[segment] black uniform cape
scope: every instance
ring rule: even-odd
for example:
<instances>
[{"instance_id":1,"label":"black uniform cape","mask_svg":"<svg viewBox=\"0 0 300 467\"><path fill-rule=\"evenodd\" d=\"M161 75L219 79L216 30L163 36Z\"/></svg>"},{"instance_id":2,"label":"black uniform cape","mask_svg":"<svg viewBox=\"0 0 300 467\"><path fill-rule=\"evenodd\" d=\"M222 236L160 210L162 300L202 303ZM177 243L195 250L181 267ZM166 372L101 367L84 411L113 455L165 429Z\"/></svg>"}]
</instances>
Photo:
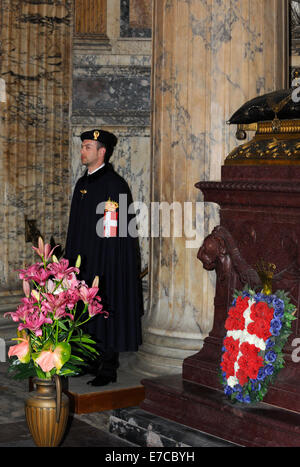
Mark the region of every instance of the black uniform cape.
<instances>
[{"instance_id":1,"label":"black uniform cape","mask_svg":"<svg viewBox=\"0 0 300 467\"><path fill-rule=\"evenodd\" d=\"M136 351L141 343L141 322L142 308L141 289L139 275L139 263L138 240L129 235L120 237L119 233L120 211L119 213L117 237L104 238L98 235L96 227L103 215L96 213L97 206L102 202L110 200L119 203L119 194L127 195L127 201L126 210L132 201L132 197L128 186L124 179L114 171L110 163L106 165L91 175L84 174L78 181L75 187L71 207L65 256L73 266L78 255L81 255L81 262L79 278L91 286L95 276L99 275L99 291L104 309L109 312L109 316L106 320L102 314L96 316L88 322L87 330L97 341L101 350L112 349L116 352L125 351ZM128 224L135 215L130 215L127 210Z\"/></svg>"}]
</instances>

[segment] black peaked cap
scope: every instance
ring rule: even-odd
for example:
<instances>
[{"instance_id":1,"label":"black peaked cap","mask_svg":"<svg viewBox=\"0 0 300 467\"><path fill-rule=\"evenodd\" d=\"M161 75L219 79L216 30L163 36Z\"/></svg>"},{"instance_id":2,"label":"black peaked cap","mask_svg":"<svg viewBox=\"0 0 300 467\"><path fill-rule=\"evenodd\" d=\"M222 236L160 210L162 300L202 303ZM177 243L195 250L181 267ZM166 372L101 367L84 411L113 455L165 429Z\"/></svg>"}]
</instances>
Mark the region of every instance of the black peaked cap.
<instances>
[{"instance_id":1,"label":"black peaked cap","mask_svg":"<svg viewBox=\"0 0 300 467\"><path fill-rule=\"evenodd\" d=\"M113 149L116 145L118 140L116 136L112 133L104 130L99 129L95 129L93 130L83 132L80 136L81 140L81 141L86 140L93 140L98 141L103 144L108 148Z\"/></svg>"}]
</instances>

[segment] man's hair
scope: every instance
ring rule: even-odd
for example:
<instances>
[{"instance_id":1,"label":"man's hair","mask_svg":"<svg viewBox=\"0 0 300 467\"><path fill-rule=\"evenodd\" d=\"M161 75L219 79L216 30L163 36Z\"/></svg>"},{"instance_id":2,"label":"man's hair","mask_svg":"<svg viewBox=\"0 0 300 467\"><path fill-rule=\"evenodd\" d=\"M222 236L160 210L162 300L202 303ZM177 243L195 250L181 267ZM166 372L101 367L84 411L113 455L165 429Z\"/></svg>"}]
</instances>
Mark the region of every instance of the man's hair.
<instances>
[{"instance_id":1,"label":"man's hair","mask_svg":"<svg viewBox=\"0 0 300 467\"><path fill-rule=\"evenodd\" d=\"M104 148L106 149L104 161L106 163L108 163L111 156L113 152L114 148L112 147L108 147L104 144L101 142L97 141L97 150L103 147Z\"/></svg>"},{"instance_id":2,"label":"man's hair","mask_svg":"<svg viewBox=\"0 0 300 467\"><path fill-rule=\"evenodd\" d=\"M97 142L97 150L98 150L103 147L106 148L106 146L102 143L98 141Z\"/></svg>"}]
</instances>

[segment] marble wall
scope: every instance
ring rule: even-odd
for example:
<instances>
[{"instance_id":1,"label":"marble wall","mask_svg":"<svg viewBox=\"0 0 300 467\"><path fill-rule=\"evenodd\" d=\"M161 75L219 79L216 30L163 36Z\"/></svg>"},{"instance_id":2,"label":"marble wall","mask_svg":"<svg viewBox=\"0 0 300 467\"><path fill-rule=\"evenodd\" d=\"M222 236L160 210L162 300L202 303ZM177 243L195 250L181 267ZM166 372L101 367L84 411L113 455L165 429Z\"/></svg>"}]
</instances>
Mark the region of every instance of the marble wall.
<instances>
[{"instance_id":1,"label":"marble wall","mask_svg":"<svg viewBox=\"0 0 300 467\"><path fill-rule=\"evenodd\" d=\"M31 247L32 239L26 235L26 218L49 242L51 235L58 243L64 242L66 230L66 218L69 207L68 193L69 189L69 111L71 91L70 79L72 16L72 0L34 1L5 0L1 1L1 51L0 74L2 86L0 116L0 211L1 215L0 230L0 297L13 293L21 286L16 270L36 258Z\"/></svg>"},{"instance_id":2,"label":"marble wall","mask_svg":"<svg viewBox=\"0 0 300 467\"><path fill-rule=\"evenodd\" d=\"M248 98L286 85L286 25L287 1L281 0L154 0L154 29L150 23L152 0L100 0L99 5L105 4L107 22L102 35L84 37L84 33L73 37L74 0L1 0L0 123L0 295L13 294L20 285L15 270L33 259L30 242L26 242L25 218L32 221L48 241L51 235L59 242L64 243L71 196L74 184L83 171L80 162L80 132L97 126L114 132L120 139L111 161L117 170L129 183L135 200L145 202L156 201L200 203L201 207L191 227L199 227L198 243L191 249L185 249L186 238L153 238L141 237L142 269L150 264L150 274L145 280L145 286L151 280L150 304L145 293L145 339L139 358L140 366L154 372L179 371L183 357L199 349L212 324L213 316L214 275L203 270L195 255L202 241L218 221L218 206L201 204L202 197L193 184L202 179L219 180L222 161L236 143L235 130L225 124L232 113Z\"/></svg>"},{"instance_id":3,"label":"marble wall","mask_svg":"<svg viewBox=\"0 0 300 467\"><path fill-rule=\"evenodd\" d=\"M110 0L107 4L107 39L91 42L91 36L85 42L82 36L78 44L75 39L73 49L73 94L71 119L72 137L72 188L84 169L80 162L80 133L85 130L99 127L115 133L118 138L118 144L111 159L116 171L126 179L132 191L134 200L149 204L150 170L150 114L151 46L151 28L149 28L149 11L151 12L151 0L146 0L138 5L134 2L127 0ZM140 240L142 271L148 266L149 247L149 238L142 236ZM138 7L148 14L146 22L135 22ZM145 292L145 308L147 305L147 292ZM144 281L146 290L147 277Z\"/></svg>"},{"instance_id":4,"label":"marble wall","mask_svg":"<svg viewBox=\"0 0 300 467\"><path fill-rule=\"evenodd\" d=\"M300 72L300 2L297 0L289 0L290 25L290 84L294 77L296 71Z\"/></svg>"},{"instance_id":5,"label":"marble wall","mask_svg":"<svg viewBox=\"0 0 300 467\"><path fill-rule=\"evenodd\" d=\"M237 145L234 128L229 128L226 122L238 107L254 96L285 87L287 75L287 2L280 0L212 0L208 1L190 0L154 0L153 39L153 100L151 178L151 201L172 203L177 202L183 209L186 202L193 203L198 235L192 248L187 246L189 237L186 233L178 238L174 233L168 238L151 238L150 273L150 305L144 324L144 342L137 356L140 369L151 374L181 372L182 359L200 350L205 338L211 329L214 313L213 301L215 293L214 274L203 270L202 264L197 259L197 252L204 238L218 222L218 206L202 203L202 194L194 188L198 180L220 180L222 163L232 147Z\"/></svg>"}]
</instances>

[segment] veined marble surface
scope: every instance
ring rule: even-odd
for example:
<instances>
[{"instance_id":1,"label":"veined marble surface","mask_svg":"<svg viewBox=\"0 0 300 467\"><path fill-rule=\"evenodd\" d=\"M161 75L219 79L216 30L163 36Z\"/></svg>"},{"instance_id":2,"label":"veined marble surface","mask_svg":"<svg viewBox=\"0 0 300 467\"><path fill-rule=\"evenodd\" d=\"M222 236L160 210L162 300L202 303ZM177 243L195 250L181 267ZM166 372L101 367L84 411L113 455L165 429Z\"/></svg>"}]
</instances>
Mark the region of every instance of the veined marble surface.
<instances>
[{"instance_id":1,"label":"veined marble surface","mask_svg":"<svg viewBox=\"0 0 300 467\"><path fill-rule=\"evenodd\" d=\"M201 204L197 215L199 235L192 249L186 246L187 236L151 239L151 262L150 308L144 322L144 343L139 352L141 366L160 375L168 371L181 372L183 359L201 349L203 340L210 331L213 323L215 286L214 273L208 273L197 258L197 252L204 238L218 222L218 206L211 204L203 206L202 195L195 187L196 182L202 180L220 180L222 163L232 147L237 145L234 135L236 130L225 125L232 113L251 97L271 91L283 85L285 76L278 66L286 46L286 40L282 41L284 31L278 30L285 5L284 1L258 0L213 0L209 2L196 0L154 0L153 46L153 154L151 170L152 201L160 201Z\"/></svg>"},{"instance_id":2,"label":"veined marble surface","mask_svg":"<svg viewBox=\"0 0 300 467\"><path fill-rule=\"evenodd\" d=\"M1 215L0 232L0 292L20 287L17 269L37 258L32 253L31 242L25 242L25 216L31 220L35 220L37 228L48 242L52 235L57 243L63 242L66 230L65 219L69 209L69 134L70 70L70 53L72 14L72 0L58 1L21 2L17 0L2 0L1 5L2 24L1 29L1 70L0 74L6 85L6 100L1 104L0 159L0 211Z\"/></svg>"},{"instance_id":3,"label":"veined marble surface","mask_svg":"<svg viewBox=\"0 0 300 467\"><path fill-rule=\"evenodd\" d=\"M101 121L94 119L89 126L79 126L73 127L72 148L72 189L80 176L84 173L85 169L80 160L80 148L81 144L80 135L83 131L95 128L101 128L115 133L118 138L118 143L110 160L115 169L127 182L131 190L134 202L143 202L149 207L150 177L150 160L149 156L150 150L150 141L149 128L142 127L138 128L131 127L127 128L121 127L109 127L103 126ZM149 237L143 235L139 240L141 256L141 265L142 271L148 265L149 257Z\"/></svg>"},{"instance_id":4,"label":"veined marble surface","mask_svg":"<svg viewBox=\"0 0 300 467\"><path fill-rule=\"evenodd\" d=\"M150 199L150 167L151 163L150 142L150 112L151 104L150 100L151 72L151 31L139 29L139 33L129 27L129 9L131 2L127 1L112 0L107 4L108 14L107 31L110 47L106 49L99 50L96 45L87 51L76 48L73 58L73 89L71 122L72 126L71 167L72 174L71 181L71 191L83 171L80 160L80 133L86 130L96 128L101 128L115 133L118 138L118 142L111 160L116 171L125 178L132 192L133 200L149 205ZM140 235L139 239L141 258L141 269L144 270L149 263L149 237ZM144 309L148 307L148 295L146 290L144 296ZM143 0L144 6L150 6L150 0ZM147 289L148 276L144 280L144 289Z\"/></svg>"}]
</instances>

